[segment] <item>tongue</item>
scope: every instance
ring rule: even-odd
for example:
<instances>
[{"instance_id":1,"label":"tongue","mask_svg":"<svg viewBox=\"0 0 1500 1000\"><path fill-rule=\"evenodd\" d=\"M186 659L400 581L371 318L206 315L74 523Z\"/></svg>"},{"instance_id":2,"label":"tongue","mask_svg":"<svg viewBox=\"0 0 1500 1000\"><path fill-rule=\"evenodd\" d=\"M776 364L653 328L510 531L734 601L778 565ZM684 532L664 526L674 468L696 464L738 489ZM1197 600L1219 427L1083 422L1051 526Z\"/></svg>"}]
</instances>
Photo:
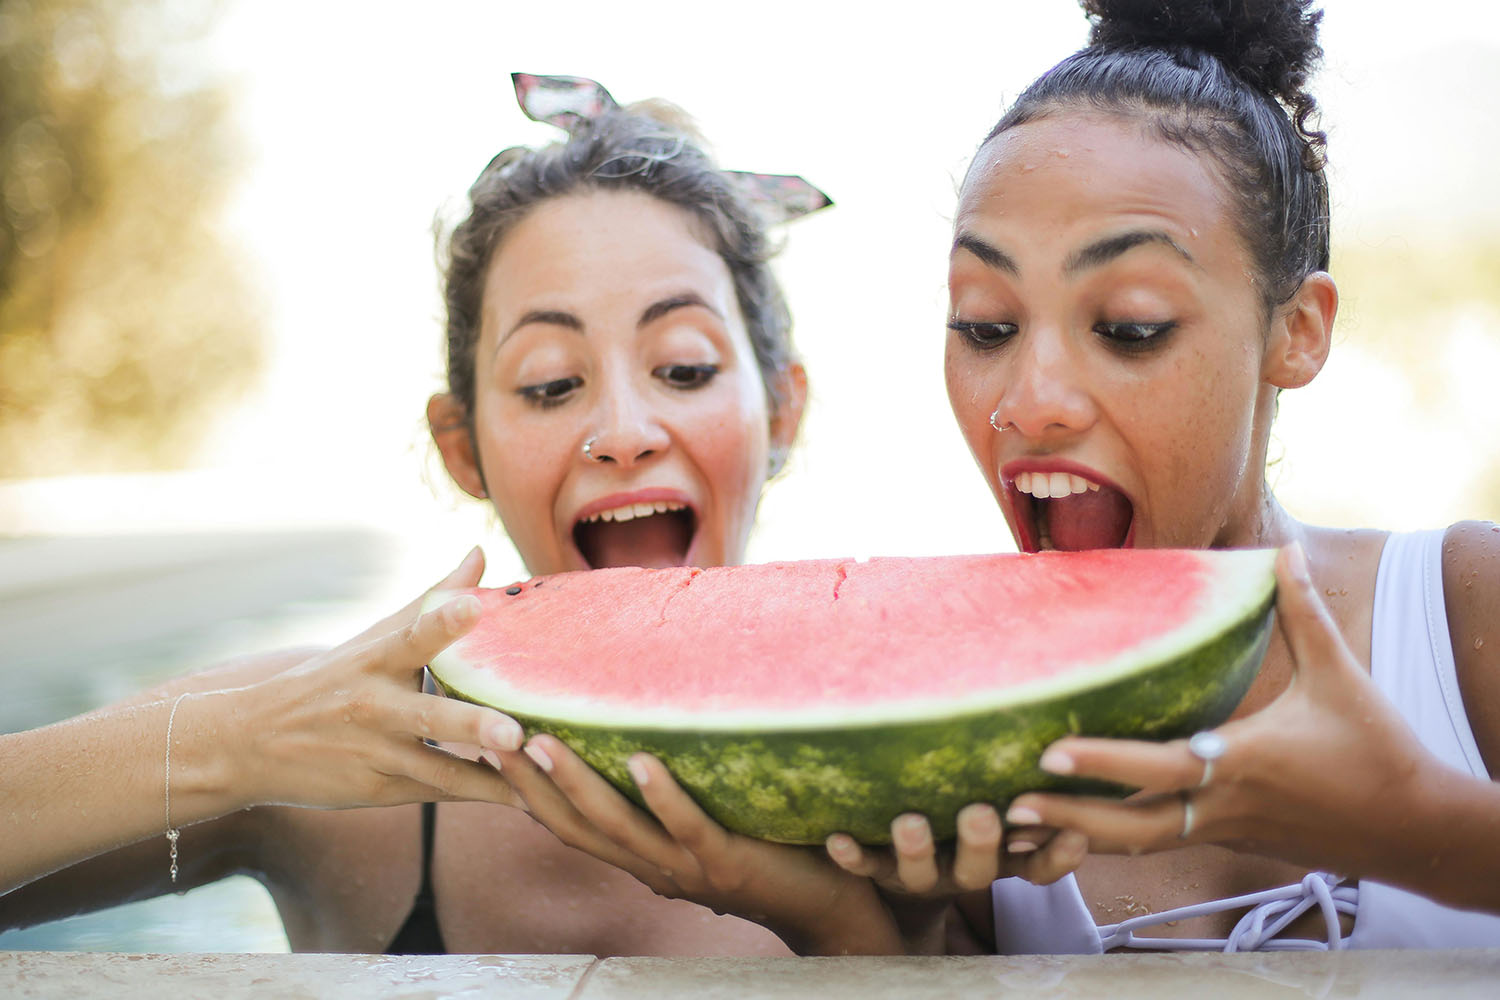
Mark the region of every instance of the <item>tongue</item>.
<instances>
[{"instance_id":1,"label":"tongue","mask_svg":"<svg viewBox=\"0 0 1500 1000\"><path fill-rule=\"evenodd\" d=\"M662 568L683 565L691 541L689 519L675 514L656 514L623 522L598 522L581 526L578 539L582 553L593 568L628 566L650 568Z\"/></svg>"},{"instance_id":2,"label":"tongue","mask_svg":"<svg viewBox=\"0 0 1500 1000\"><path fill-rule=\"evenodd\" d=\"M1054 547L1064 551L1121 547L1124 543L1130 526L1132 511L1129 501L1118 491L1103 487L1096 491L1080 493L1043 502L1046 531Z\"/></svg>"}]
</instances>

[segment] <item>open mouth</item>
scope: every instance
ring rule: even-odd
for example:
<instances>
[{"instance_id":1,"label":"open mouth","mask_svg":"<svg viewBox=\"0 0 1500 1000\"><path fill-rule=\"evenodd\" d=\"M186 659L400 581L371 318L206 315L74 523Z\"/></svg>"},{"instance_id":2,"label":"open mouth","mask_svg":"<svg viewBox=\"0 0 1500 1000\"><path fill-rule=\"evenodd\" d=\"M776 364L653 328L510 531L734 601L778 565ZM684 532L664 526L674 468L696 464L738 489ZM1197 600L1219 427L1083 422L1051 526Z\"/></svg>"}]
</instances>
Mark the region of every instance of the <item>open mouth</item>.
<instances>
[{"instance_id":1,"label":"open mouth","mask_svg":"<svg viewBox=\"0 0 1500 1000\"><path fill-rule=\"evenodd\" d=\"M685 565L697 529L697 518L692 508L673 500L626 504L596 512L580 519L573 527L573 540L591 569L625 566L660 568Z\"/></svg>"},{"instance_id":2,"label":"open mouth","mask_svg":"<svg viewBox=\"0 0 1500 1000\"><path fill-rule=\"evenodd\" d=\"M1027 551L1068 551L1127 547L1133 539L1133 505L1122 491L1072 472L1028 470L1015 473L1007 482L1011 492L1023 549Z\"/></svg>"}]
</instances>

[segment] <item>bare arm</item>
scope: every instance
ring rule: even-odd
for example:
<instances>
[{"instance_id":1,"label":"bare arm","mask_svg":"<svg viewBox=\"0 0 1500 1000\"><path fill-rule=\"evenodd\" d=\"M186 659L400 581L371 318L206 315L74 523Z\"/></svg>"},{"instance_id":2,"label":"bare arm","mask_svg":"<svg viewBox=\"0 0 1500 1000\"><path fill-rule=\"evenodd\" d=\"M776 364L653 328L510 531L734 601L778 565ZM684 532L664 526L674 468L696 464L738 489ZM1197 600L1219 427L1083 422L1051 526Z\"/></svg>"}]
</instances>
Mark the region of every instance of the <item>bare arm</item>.
<instances>
[{"instance_id":1,"label":"bare arm","mask_svg":"<svg viewBox=\"0 0 1500 1000\"><path fill-rule=\"evenodd\" d=\"M1295 660L1295 675L1288 689L1266 708L1217 728L1227 747L1207 785L1199 787L1206 769L1183 740L1162 744L1075 738L1060 741L1047 751L1055 770L1110 780L1143 790L1127 801L1035 794L1020 796L1009 815L1087 834L1094 853L1137 853L1206 842L1397 885L1449 905L1500 913L1500 785L1447 766L1424 747L1350 652L1300 562L1285 551L1279 565L1278 620ZM1484 726L1484 712L1468 709L1482 745L1494 746L1494 732ZM1194 804L1194 820L1189 831L1184 803Z\"/></svg>"},{"instance_id":2,"label":"bare arm","mask_svg":"<svg viewBox=\"0 0 1500 1000\"><path fill-rule=\"evenodd\" d=\"M330 808L463 798L510 803L512 791L493 770L422 743L424 739L445 739L502 749L519 743L519 727L498 712L419 692L421 672L428 659L470 628L477 612L472 599L461 599L418 618L418 601L336 649L308 656L303 652L267 654L172 682L141 697L41 729L0 736L0 894L48 873L145 838L156 838L162 871L167 871L167 729L171 720L171 826L186 827L257 804L278 803ZM460 586L477 579L483 561L470 557L443 585Z\"/></svg>"}]
</instances>

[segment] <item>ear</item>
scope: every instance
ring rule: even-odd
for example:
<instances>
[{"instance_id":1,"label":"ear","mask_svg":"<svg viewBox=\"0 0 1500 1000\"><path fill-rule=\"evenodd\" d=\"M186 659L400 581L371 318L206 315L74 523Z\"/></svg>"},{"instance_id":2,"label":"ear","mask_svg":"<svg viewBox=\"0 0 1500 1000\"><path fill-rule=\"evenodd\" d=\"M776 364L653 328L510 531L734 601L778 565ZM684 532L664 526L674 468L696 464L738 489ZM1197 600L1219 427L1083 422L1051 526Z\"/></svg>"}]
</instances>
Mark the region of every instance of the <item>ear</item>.
<instances>
[{"instance_id":1,"label":"ear","mask_svg":"<svg viewBox=\"0 0 1500 1000\"><path fill-rule=\"evenodd\" d=\"M488 496L474 449L474 439L467 410L456 397L448 393L438 393L430 397L427 407L427 416L432 437L443 459L444 464L452 479L468 494L481 500Z\"/></svg>"},{"instance_id":2,"label":"ear","mask_svg":"<svg viewBox=\"0 0 1500 1000\"><path fill-rule=\"evenodd\" d=\"M780 401L770 418L771 475L779 473L795 440L803 414L807 396L807 377L805 368L800 363L792 362L777 375L776 396Z\"/></svg>"},{"instance_id":3,"label":"ear","mask_svg":"<svg viewBox=\"0 0 1500 1000\"><path fill-rule=\"evenodd\" d=\"M1307 384L1317 375L1327 360L1338 302L1337 287L1329 274L1319 271L1308 275L1293 298L1278 309L1272 323L1263 369L1264 381L1281 388L1297 388Z\"/></svg>"}]
</instances>

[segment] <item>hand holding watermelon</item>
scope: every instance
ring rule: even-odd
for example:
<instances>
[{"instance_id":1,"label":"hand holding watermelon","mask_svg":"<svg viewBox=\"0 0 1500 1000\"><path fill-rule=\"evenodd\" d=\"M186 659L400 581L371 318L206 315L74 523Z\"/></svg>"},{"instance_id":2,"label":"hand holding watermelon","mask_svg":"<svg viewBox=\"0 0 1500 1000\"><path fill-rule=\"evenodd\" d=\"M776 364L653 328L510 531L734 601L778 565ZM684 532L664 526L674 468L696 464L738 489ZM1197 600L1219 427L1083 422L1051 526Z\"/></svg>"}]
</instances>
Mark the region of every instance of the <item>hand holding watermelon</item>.
<instances>
[{"instance_id":1,"label":"hand holding watermelon","mask_svg":"<svg viewBox=\"0 0 1500 1000\"><path fill-rule=\"evenodd\" d=\"M227 692L236 698L232 717L250 745L239 752L257 762L253 781L239 784L249 804L276 803L328 808L464 799L511 803L515 799L508 785L487 767L426 744L425 740L460 742L488 747L519 746L521 729L501 712L421 692L422 672L427 660L471 629L479 614L473 598L453 600L423 615L420 598L354 638L259 683ZM477 547L439 587L461 586L476 583L484 565Z\"/></svg>"},{"instance_id":2,"label":"hand holding watermelon","mask_svg":"<svg viewBox=\"0 0 1500 1000\"><path fill-rule=\"evenodd\" d=\"M1418 849L1415 818L1445 780L1447 769L1424 748L1349 649L1312 584L1300 547L1287 547L1278 555L1278 624L1292 652L1295 672L1287 689L1263 710L1217 727L1224 748L1204 783L1206 762L1190 750L1188 739L1163 743L1077 738L1060 739L1043 756L1042 766L1059 773L1101 778L1141 790L1126 801L1041 794L1022 795L1013 802L1007 818L1014 822L1041 823L1085 834L1094 853L1135 853L1165 850L1193 843L1212 843L1350 875L1364 874L1421 889L1421 879L1402 869L1430 870L1429 857Z\"/></svg>"},{"instance_id":3,"label":"hand holding watermelon","mask_svg":"<svg viewBox=\"0 0 1500 1000\"><path fill-rule=\"evenodd\" d=\"M646 753L632 756L627 766L652 814L642 811L555 737L539 734L528 743L526 751L488 755L503 771L534 817L568 845L622 869L663 897L688 900L759 923L776 933L798 954L890 954L902 952L901 936L870 881L838 869L815 847L778 844L729 832L709 818L677 784L662 763Z\"/></svg>"},{"instance_id":4,"label":"hand holding watermelon","mask_svg":"<svg viewBox=\"0 0 1500 1000\"><path fill-rule=\"evenodd\" d=\"M1088 840L1080 833L1041 827L1004 827L992 804L974 802L956 815L957 841L951 849L938 849L926 817L911 812L892 820L890 848L865 846L846 834L833 834L825 844L830 857L846 871L874 879L908 942L908 952L941 953L949 904L955 904L968 922L982 951L992 939L989 886L996 878L1018 876L1037 884L1049 884L1075 870L1087 854Z\"/></svg>"}]
</instances>

